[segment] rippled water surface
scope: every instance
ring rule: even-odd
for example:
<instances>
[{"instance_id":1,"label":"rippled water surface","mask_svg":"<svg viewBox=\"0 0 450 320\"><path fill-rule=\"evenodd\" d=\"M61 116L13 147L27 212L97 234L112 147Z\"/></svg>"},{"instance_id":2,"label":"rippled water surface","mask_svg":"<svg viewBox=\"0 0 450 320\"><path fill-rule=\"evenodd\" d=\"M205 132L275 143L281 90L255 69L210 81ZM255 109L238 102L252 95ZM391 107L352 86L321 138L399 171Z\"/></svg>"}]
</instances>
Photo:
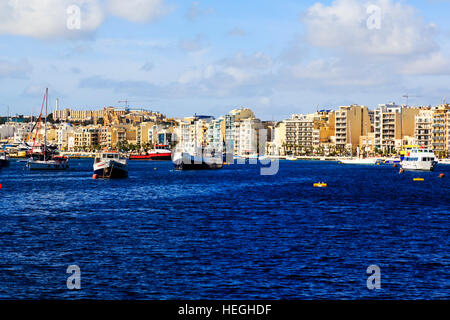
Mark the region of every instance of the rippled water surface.
<instances>
[{"instance_id":1,"label":"rippled water surface","mask_svg":"<svg viewBox=\"0 0 450 320\"><path fill-rule=\"evenodd\" d=\"M438 299L450 297L449 214L450 210L450 166L440 166L433 172L398 174L398 169L390 166L347 166L331 162L281 161L278 175L261 176L257 165L229 165L217 171L177 172L170 162L130 162L130 178L122 180L92 180L92 160L71 160L71 170L66 172L29 172L23 169L24 163L12 162L10 167L0 170L0 285L0 298L189 299L308 299L317 298L350 299L356 298L411 299ZM66 288L66 267L76 263L81 269L81 291L71 291ZM372 291L366 288L366 267L376 263L381 269L381 289ZM313 188L313 182L326 181L328 188ZM424 182L412 182L413 177L424 177ZM447 174L444 179L437 178L440 172Z\"/></svg>"}]
</instances>

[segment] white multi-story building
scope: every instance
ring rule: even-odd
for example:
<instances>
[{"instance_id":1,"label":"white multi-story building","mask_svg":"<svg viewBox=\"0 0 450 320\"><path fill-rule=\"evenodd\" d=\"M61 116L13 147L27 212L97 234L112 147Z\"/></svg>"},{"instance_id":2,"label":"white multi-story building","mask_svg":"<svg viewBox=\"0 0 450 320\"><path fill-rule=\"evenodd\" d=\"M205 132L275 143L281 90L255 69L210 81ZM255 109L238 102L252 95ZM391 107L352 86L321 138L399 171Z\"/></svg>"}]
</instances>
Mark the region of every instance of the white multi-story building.
<instances>
[{"instance_id":1,"label":"white multi-story building","mask_svg":"<svg viewBox=\"0 0 450 320\"><path fill-rule=\"evenodd\" d=\"M8 124L3 124L1 125L0 126L0 140L1 140L13 137L14 135L15 130L15 126Z\"/></svg>"},{"instance_id":2,"label":"white multi-story building","mask_svg":"<svg viewBox=\"0 0 450 320\"><path fill-rule=\"evenodd\" d=\"M56 128L57 136L57 145L60 150L68 150L68 138L70 134L74 132L74 129L71 124L67 123L62 123L64 124L59 125L57 129Z\"/></svg>"},{"instance_id":3,"label":"white multi-story building","mask_svg":"<svg viewBox=\"0 0 450 320\"><path fill-rule=\"evenodd\" d=\"M224 116L219 118L211 121L208 125L208 133L207 142L208 146L214 149L219 151L223 150L224 136L224 130L225 120Z\"/></svg>"},{"instance_id":4,"label":"white multi-story building","mask_svg":"<svg viewBox=\"0 0 450 320\"><path fill-rule=\"evenodd\" d=\"M21 143L27 140L30 134L32 129L33 129L34 123L15 123L14 138L14 143Z\"/></svg>"},{"instance_id":5,"label":"white multi-story building","mask_svg":"<svg viewBox=\"0 0 450 320\"><path fill-rule=\"evenodd\" d=\"M290 119L284 121L286 126L286 151L288 154L299 155L308 151L312 151L315 146L319 145L320 139L320 130L314 129L314 114L293 114Z\"/></svg>"},{"instance_id":6,"label":"white multi-story building","mask_svg":"<svg viewBox=\"0 0 450 320\"><path fill-rule=\"evenodd\" d=\"M256 155L259 154L258 146L259 132L263 127L262 122L258 119L244 119L236 123L235 124L235 138L234 142L236 154L240 156Z\"/></svg>"},{"instance_id":7,"label":"white multi-story building","mask_svg":"<svg viewBox=\"0 0 450 320\"><path fill-rule=\"evenodd\" d=\"M385 152L399 151L402 147L403 144L402 137L410 136L410 137L415 135L415 118L419 113L421 109L413 107L409 107L397 105L393 102L388 104L381 104L374 112L374 131L375 135L374 137L375 147ZM396 144L396 140L400 140L400 144Z\"/></svg>"}]
</instances>

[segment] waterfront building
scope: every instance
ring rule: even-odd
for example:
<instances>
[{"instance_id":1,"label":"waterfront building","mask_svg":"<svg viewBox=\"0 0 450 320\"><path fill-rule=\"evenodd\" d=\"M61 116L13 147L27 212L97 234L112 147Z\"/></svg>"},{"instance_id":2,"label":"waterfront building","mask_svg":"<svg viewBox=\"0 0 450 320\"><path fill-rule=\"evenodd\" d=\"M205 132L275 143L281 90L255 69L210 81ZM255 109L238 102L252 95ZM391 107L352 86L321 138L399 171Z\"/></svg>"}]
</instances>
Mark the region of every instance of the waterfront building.
<instances>
[{"instance_id":1,"label":"waterfront building","mask_svg":"<svg viewBox=\"0 0 450 320\"><path fill-rule=\"evenodd\" d=\"M224 141L225 133L225 117L220 117L220 118L210 121L208 125L208 133L207 142L208 146L216 150L223 150Z\"/></svg>"},{"instance_id":2,"label":"waterfront building","mask_svg":"<svg viewBox=\"0 0 450 320\"><path fill-rule=\"evenodd\" d=\"M284 121L280 121L275 124L274 125L271 142L270 140L268 143L266 148L269 155L276 155L285 156L286 154L286 122Z\"/></svg>"},{"instance_id":3,"label":"waterfront building","mask_svg":"<svg viewBox=\"0 0 450 320\"><path fill-rule=\"evenodd\" d=\"M7 125L13 125L14 127L13 143L21 143L26 141L30 138L30 134L32 129L34 125L35 124L31 122L29 123L15 123L13 124L7 123Z\"/></svg>"},{"instance_id":4,"label":"waterfront building","mask_svg":"<svg viewBox=\"0 0 450 320\"><path fill-rule=\"evenodd\" d=\"M434 151L440 155L443 156L447 155L450 150L450 105L448 104L437 106L433 111L433 116L432 131L433 129L432 138L432 146Z\"/></svg>"},{"instance_id":5,"label":"waterfront building","mask_svg":"<svg viewBox=\"0 0 450 320\"><path fill-rule=\"evenodd\" d=\"M239 134L240 126L240 122L245 119L256 119L254 113L250 109L246 108L240 108L238 109L234 109L229 112L229 114L225 115L225 142L227 146L227 150L233 150L233 154L237 155L239 153L239 149L236 143L239 138L236 136Z\"/></svg>"},{"instance_id":6,"label":"waterfront building","mask_svg":"<svg viewBox=\"0 0 450 320\"><path fill-rule=\"evenodd\" d=\"M432 141L433 143L432 135L433 127L432 129L433 121L433 115L434 111L430 109L419 110L419 114L415 116L415 128L414 132L415 144L425 148L432 148Z\"/></svg>"},{"instance_id":7,"label":"waterfront building","mask_svg":"<svg viewBox=\"0 0 450 320\"><path fill-rule=\"evenodd\" d=\"M399 139L403 136L414 136L415 128L415 116L419 114L420 108L401 106L393 103L379 105L379 107L374 111L374 117L375 147L385 153L392 153L401 149L401 142L400 147L396 147L395 140Z\"/></svg>"},{"instance_id":8,"label":"waterfront building","mask_svg":"<svg viewBox=\"0 0 450 320\"><path fill-rule=\"evenodd\" d=\"M57 137L56 139L56 143L59 149L64 151L69 149L68 148L68 140L70 133L74 132L74 129L70 123L62 123L57 127L56 132Z\"/></svg>"},{"instance_id":9,"label":"waterfront building","mask_svg":"<svg viewBox=\"0 0 450 320\"><path fill-rule=\"evenodd\" d=\"M314 129L314 115L312 114L302 115L304 114L292 114L291 119L285 120L286 128L286 153L290 155L300 155L305 153L309 153L313 151L314 145L318 145L320 141L320 130Z\"/></svg>"},{"instance_id":10,"label":"waterfront building","mask_svg":"<svg viewBox=\"0 0 450 320\"><path fill-rule=\"evenodd\" d=\"M236 152L235 154L240 156L244 156L255 155L259 154L259 137L260 131L263 127L261 120L254 118L246 118L248 119L243 119L235 123L235 137L234 144Z\"/></svg>"},{"instance_id":11,"label":"waterfront building","mask_svg":"<svg viewBox=\"0 0 450 320\"><path fill-rule=\"evenodd\" d=\"M350 106L340 106L335 115L335 141L336 149L341 153L345 150L349 151L353 153L360 144L360 136L367 136L371 131L371 125L369 111L366 106L356 105L352 105Z\"/></svg>"},{"instance_id":12,"label":"waterfront building","mask_svg":"<svg viewBox=\"0 0 450 320\"><path fill-rule=\"evenodd\" d=\"M16 129L16 126L9 123L5 123L5 124L0 125L0 140L7 139L13 137Z\"/></svg>"},{"instance_id":13,"label":"waterfront building","mask_svg":"<svg viewBox=\"0 0 450 320\"><path fill-rule=\"evenodd\" d=\"M375 154L375 132L371 132L366 135L361 136L360 138L360 142L359 146L360 154L366 156L371 156Z\"/></svg>"},{"instance_id":14,"label":"waterfront building","mask_svg":"<svg viewBox=\"0 0 450 320\"><path fill-rule=\"evenodd\" d=\"M99 137L100 135L100 128L96 126L87 126L85 127L81 127L77 128L74 132L74 142L73 147L77 150L82 150L91 149L100 145L100 141Z\"/></svg>"}]
</instances>

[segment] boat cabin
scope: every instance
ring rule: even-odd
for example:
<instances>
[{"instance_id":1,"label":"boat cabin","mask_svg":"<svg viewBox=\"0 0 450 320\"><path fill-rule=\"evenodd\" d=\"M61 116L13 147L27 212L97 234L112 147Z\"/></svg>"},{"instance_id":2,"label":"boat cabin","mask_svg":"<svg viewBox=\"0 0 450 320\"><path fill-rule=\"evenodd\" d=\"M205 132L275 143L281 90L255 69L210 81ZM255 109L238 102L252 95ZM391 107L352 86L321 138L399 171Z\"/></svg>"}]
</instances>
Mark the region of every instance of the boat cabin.
<instances>
[{"instance_id":1,"label":"boat cabin","mask_svg":"<svg viewBox=\"0 0 450 320\"><path fill-rule=\"evenodd\" d=\"M109 159L116 159L116 160L120 159L120 156L118 152L103 152L95 157L95 162L98 162L103 161Z\"/></svg>"}]
</instances>

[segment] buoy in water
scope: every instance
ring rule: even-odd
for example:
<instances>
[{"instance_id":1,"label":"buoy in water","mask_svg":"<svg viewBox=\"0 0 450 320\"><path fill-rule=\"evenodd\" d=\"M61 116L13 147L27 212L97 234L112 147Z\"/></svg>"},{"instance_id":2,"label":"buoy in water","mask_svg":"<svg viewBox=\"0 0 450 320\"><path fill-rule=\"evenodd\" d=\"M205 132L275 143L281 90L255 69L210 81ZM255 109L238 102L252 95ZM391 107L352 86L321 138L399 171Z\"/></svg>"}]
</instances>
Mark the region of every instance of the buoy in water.
<instances>
[{"instance_id":1,"label":"buoy in water","mask_svg":"<svg viewBox=\"0 0 450 320\"><path fill-rule=\"evenodd\" d=\"M393 167L396 168L397 166L397 164L393 164Z\"/></svg>"},{"instance_id":2,"label":"buoy in water","mask_svg":"<svg viewBox=\"0 0 450 320\"><path fill-rule=\"evenodd\" d=\"M413 181L424 181L424 178L414 178Z\"/></svg>"},{"instance_id":3,"label":"buoy in water","mask_svg":"<svg viewBox=\"0 0 450 320\"><path fill-rule=\"evenodd\" d=\"M399 175L400 174L404 173L404 169L402 167L399 171Z\"/></svg>"},{"instance_id":4,"label":"buoy in water","mask_svg":"<svg viewBox=\"0 0 450 320\"><path fill-rule=\"evenodd\" d=\"M320 183L314 183L313 186L316 187L327 187L327 184L322 182L318 182Z\"/></svg>"},{"instance_id":5,"label":"buoy in water","mask_svg":"<svg viewBox=\"0 0 450 320\"><path fill-rule=\"evenodd\" d=\"M154 170L157 170L157 168L154 168Z\"/></svg>"},{"instance_id":6,"label":"buoy in water","mask_svg":"<svg viewBox=\"0 0 450 320\"><path fill-rule=\"evenodd\" d=\"M98 174L93 174L92 178L94 179L98 179Z\"/></svg>"},{"instance_id":7,"label":"buoy in water","mask_svg":"<svg viewBox=\"0 0 450 320\"><path fill-rule=\"evenodd\" d=\"M444 172L443 174L442 172L439 176L439 178L444 178L445 176ZM0 187L1 189L1 184Z\"/></svg>"},{"instance_id":8,"label":"buoy in water","mask_svg":"<svg viewBox=\"0 0 450 320\"><path fill-rule=\"evenodd\" d=\"M2 189L2 184L0 184L0 189Z\"/></svg>"}]
</instances>

